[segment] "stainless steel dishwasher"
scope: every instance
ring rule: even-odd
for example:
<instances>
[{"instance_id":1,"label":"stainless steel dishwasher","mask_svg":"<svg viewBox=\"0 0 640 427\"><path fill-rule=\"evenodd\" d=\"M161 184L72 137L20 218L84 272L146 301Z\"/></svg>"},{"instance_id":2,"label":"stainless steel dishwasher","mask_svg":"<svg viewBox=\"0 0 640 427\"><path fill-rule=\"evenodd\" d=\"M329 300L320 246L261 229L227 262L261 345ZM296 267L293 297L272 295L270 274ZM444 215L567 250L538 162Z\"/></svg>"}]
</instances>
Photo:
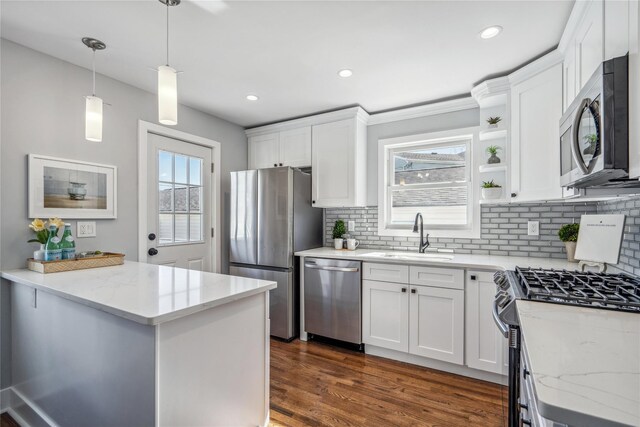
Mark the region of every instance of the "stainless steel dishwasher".
<instances>
[{"instance_id":1,"label":"stainless steel dishwasher","mask_svg":"<svg viewBox=\"0 0 640 427\"><path fill-rule=\"evenodd\" d=\"M304 266L304 309L305 331L308 333L356 344L362 344L361 320L362 304L361 279L361 262L355 261L314 258L306 258Z\"/></svg>"}]
</instances>

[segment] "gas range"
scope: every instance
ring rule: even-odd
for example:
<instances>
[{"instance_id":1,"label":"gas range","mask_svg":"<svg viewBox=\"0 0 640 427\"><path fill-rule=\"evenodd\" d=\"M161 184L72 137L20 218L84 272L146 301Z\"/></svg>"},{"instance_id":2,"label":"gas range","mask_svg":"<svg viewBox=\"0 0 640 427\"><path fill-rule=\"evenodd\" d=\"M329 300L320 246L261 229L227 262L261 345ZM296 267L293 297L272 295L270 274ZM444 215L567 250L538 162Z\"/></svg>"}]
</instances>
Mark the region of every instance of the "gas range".
<instances>
[{"instance_id":1,"label":"gas range","mask_svg":"<svg viewBox=\"0 0 640 427\"><path fill-rule=\"evenodd\" d=\"M601 309L622 311L640 314L640 278L625 274L610 274L548 269L516 267L515 270L498 272L493 275L498 291L495 297L493 308L493 317L502 334L509 339L509 427L515 427L525 425L546 425L542 423L531 423L536 419L542 419L537 411L535 399L529 390L533 389L525 358L521 354L521 338L516 303L518 299Z\"/></svg>"}]
</instances>

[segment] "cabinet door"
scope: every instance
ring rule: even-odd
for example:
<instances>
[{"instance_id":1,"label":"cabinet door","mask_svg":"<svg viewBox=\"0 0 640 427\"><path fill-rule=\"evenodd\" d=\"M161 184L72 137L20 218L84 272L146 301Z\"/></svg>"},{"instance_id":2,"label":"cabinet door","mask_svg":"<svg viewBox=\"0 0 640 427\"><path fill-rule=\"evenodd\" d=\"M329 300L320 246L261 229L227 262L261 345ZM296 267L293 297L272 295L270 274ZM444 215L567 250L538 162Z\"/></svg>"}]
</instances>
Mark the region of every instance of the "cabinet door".
<instances>
[{"instance_id":1,"label":"cabinet door","mask_svg":"<svg viewBox=\"0 0 640 427\"><path fill-rule=\"evenodd\" d=\"M276 167L279 163L279 133L274 133L250 137L248 141L249 158L248 167L250 169L258 169Z\"/></svg>"},{"instance_id":2,"label":"cabinet door","mask_svg":"<svg viewBox=\"0 0 640 427\"><path fill-rule=\"evenodd\" d=\"M408 336L409 316L408 285L404 284L363 280L363 343L404 352L408 352Z\"/></svg>"},{"instance_id":3,"label":"cabinet door","mask_svg":"<svg viewBox=\"0 0 640 427\"><path fill-rule=\"evenodd\" d=\"M633 19L630 15L630 0L617 0L615 1L604 1L604 56L603 60L606 60L625 55L629 52L629 28L630 30L629 20Z\"/></svg>"},{"instance_id":4,"label":"cabinet door","mask_svg":"<svg viewBox=\"0 0 640 427\"><path fill-rule=\"evenodd\" d=\"M311 167L311 126L279 132L279 160L284 166L299 167Z\"/></svg>"},{"instance_id":5,"label":"cabinet door","mask_svg":"<svg viewBox=\"0 0 640 427\"><path fill-rule=\"evenodd\" d=\"M603 38L604 34L603 29L603 0L590 1L586 12L583 19L579 25L576 35L575 45L576 53L577 72L576 76L578 80L578 91L582 88L603 60L604 54L603 50L604 46Z\"/></svg>"},{"instance_id":6,"label":"cabinet door","mask_svg":"<svg viewBox=\"0 0 640 427\"><path fill-rule=\"evenodd\" d=\"M512 192L516 195L511 199L515 202L559 199L563 196L560 181L559 122L562 111L562 64L557 64L552 67L512 87L512 176Z\"/></svg>"},{"instance_id":7,"label":"cabinet door","mask_svg":"<svg viewBox=\"0 0 640 427\"><path fill-rule=\"evenodd\" d=\"M563 113L575 98L576 94L576 74L575 51L575 45L571 45L567 47L564 59L563 68Z\"/></svg>"},{"instance_id":8,"label":"cabinet door","mask_svg":"<svg viewBox=\"0 0 640 427\"><path fill-rule=\"evenodd\" d=\"M355 206L355 121L350 119L342 121L313 126L312 133L312 202L315 207L340 207Z\"/></svg>"},{"instance_id":9,"label":"cabinet door","mask_svg":"<svg viewBox=\"0 0 640 427\"><path fill-rule=\"evenodd\" d=\"M422 286L411 286L410 302L409 341L409 352L413 354L462 365L464 360L464 291L460 290Z\"/></svg>"},{"instance_id":10,"label":"cabinet door","mask_svg":"<svg viewBox=\"0 0 640 427\"><path fill-rule=\"evenodd\" d=\"M507 348L507 339L502 336L493 320L492 311L494 298L497 291L493 278L493 273L468 271L465 292L465 343L466 365L472 368L506 375L503 358Z\"/></svg>"}]
</instances>

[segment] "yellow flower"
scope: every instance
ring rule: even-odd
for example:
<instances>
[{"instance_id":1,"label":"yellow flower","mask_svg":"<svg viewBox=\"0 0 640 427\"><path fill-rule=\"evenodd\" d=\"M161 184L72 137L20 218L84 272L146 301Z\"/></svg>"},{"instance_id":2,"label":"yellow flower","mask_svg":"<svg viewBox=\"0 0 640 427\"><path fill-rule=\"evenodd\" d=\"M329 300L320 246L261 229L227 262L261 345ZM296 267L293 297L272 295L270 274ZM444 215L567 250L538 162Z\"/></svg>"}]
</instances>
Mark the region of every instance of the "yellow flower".
<instances>
[{"instance_id":1,"label":"yellow flower","mask_svg":"<svg viewBox=\"0 0 640 427\"><path fill-rule=\"evenodd\" d=\"M61 229L64 228L64 222L59 218L50 218L48 222L48 225L55 225L57 229Z\"/></svg>"},{"instance_id":2,"label":"yellow flower","mask_svg":"<svg viewBox=\"0 0 640 427\"><path fill-rule=\"evenodd\" d=\"M45 222L37 218L33 220L33 221L29 226L33 231L37 232L41 231L45 229Z\"/></svg>"}]
</instances>

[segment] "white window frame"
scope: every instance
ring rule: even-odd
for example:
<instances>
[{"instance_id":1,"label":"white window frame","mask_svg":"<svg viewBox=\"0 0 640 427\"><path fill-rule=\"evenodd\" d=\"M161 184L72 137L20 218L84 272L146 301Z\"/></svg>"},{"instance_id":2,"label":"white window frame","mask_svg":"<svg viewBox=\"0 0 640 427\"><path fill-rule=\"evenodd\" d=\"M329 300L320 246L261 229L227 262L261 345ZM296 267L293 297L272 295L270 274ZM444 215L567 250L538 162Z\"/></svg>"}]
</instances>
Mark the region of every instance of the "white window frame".
<instances>
[{"instance_id":1,"label":"white window frame","mask_svg":"<svg viewBox=\"0 0 640 427\"><path fill-rule=\"evenodd\" d=\"M477 162L474 147L478 141L479 126L466 128L383 139L378 140L378 236L416 237L411 225L404 226L392 225L389 222L391 211L391 193L388 186L392 171L390 165L391 154L400 149L407 149L416 146L432 145L436 147L445 146L457 141L467 141L467 163L468 215L469 221L468 225L452 226L441 225L435 226L425 225L425 233L429 233L433 237L458 238L480 238L480 212ZM435 188L438 184L430 184L428 188ZM452 185L448 183L441 186L449 187Z\"/></svg>"}]
</instances>

